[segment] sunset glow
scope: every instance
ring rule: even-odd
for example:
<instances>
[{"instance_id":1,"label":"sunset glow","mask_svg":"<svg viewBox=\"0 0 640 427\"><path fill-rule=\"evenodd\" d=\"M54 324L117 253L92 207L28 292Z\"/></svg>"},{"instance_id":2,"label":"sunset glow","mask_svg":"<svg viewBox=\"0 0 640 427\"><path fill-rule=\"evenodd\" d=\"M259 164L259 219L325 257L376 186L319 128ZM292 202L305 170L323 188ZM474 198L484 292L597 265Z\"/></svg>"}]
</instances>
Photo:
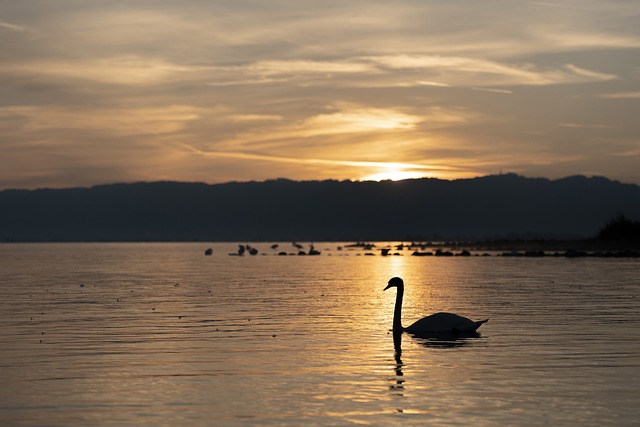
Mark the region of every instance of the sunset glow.
<instances>
[{"instance_id":1,"label":"sunset glow","mask_svg":"<svg viewBox=\"0 0 640 427\"><path fill-rule=\"evenodd\" d=\"M381 181L388 180L395 181L407 179L411 179L428 177L429 175L423 172L406 170L400 170L392 168L380 172L365 176L360 179L363 181Z\"/></svg>"},{"instance_id":2,"label":"sunset glow","mask_svg":"<svg viewBox=\"0 0 640 427\"><path fill-rule=\"evenodd\" d=\"M634 115L640 100L640 31L637 25L640 13L635 3L622 1L495 2L356 2L330 4L306 1L283 1L266 8L255 2L229 2L116 0L108 3L71 1L47 10L30 7L27 2L14 2L3 10L0 26L4 49L0 72L3 84L0 108L0 189L89 186L102 183L164 180L216 182L262 180L283 177L296 180L337 179L376 180L433 177L452 179L492 174L502 171L552 178L580 174L605 176L625 182L640 183L638 171L640 126Z\"/></svg>"}]
</instances>

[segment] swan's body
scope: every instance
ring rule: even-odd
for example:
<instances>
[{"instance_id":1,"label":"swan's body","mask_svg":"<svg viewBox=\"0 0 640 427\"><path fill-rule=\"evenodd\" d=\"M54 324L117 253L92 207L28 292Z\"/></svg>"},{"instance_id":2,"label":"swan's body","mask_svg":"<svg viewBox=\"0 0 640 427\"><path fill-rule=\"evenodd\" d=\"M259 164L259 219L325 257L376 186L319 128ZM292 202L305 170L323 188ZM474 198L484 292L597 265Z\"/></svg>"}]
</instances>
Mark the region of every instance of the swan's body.
<instances>
[{"instance_id":1,"label":"swan's body","mask_svg":"<svg viewBox=\"0 0 640 427\"><path fill-rule=\"evenodd\" d=\"M404 283L402 279L398 277L394 277L389 282L385 290L393 287L397 287L397 293L394 312L393 327L393 332L400 332L405 331L414 335L437 334L448 334L473 333L484 323L489 320L473 321L465 317L450 313L438 313L422 318L406 328L402 326L401 317L403 296L404 292Z\"/></svg>"}]
</instances>

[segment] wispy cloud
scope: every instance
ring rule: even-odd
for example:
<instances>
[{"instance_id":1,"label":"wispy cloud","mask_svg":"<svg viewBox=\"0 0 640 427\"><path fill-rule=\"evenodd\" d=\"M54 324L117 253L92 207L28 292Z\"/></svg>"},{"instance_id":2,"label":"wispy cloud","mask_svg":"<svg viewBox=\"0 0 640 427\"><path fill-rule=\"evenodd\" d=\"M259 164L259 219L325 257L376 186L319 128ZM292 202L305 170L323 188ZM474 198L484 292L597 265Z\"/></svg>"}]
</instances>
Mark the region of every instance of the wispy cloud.
<instances>
[{"instance_id":1,"label":"wispy cloud","mask_svg":"<svg viewBox=\"0 0 640 427\"><path fill-rule=\"evenodd\" d=\"M38 132L64 129L86 131L100 131L110 135L134 135L142 133L156 135L175 132L184 128L187 123L199 118L201 112L193 107L173 105L164 107L132 108L78 107L22 106L4 107L0 108L0 119L11 120L16 120L22 123L21 130L25 132Z\"/></svg>"},{"instance_id":2,"label":"wispy cloud","mask_svg":"<svg viewBox=\"0 0 640 427\"><path fill-rule=\"evenodd\" d=\"M420 86L424 86L445 87L449 87L450 85L446 83L441 82L427 81L423 80L419 80L415 82L415 84L410 83L406 84L412 86L416 85ZM403 84L399 84L400 87Z\"/></svg>"},{"instance_id":3,"label":"wispy cloud","mask_svg":"<svg viewBox=\"0 0 640 427\"><path fill-rule=\"evenodd\" d=\"M306 120L301 126L304 133L313 135L335 133L372 132L386 130L406 130L414 128L421 120L419 117L407 114L397 110L361 107L356 107L352 108L347 108L340 111L317 115Z\"/></svg>"},{"instance_id":4,"label":"wispy cloud","mask_svg":"<svg viewBox=\"0 0 640 427\"><path fill-rule=\"evenodd\" d=\"M424 165L424 164L393 162L380 162L355 160L333 159L305 158L301 158L271 155L247 152L220 151L204 150L198 149L183 144L184 148L200 155L211 157L222 157L242 159L261 160L282 163L307 164L334 165L354 167L364 167L368 168L375 167L380 167L406 169L435 170L455 170L451 167Z\"/></svg>"},{"instance_id":5,"label":"wispy cloud","mask_svg":"<svg viewBox=\"0 0 640 427\"><path fill-rule=\"evenodd\" d=\"M614 80L618 79L618 76L611 74L603 73L585 69L568 63L565 67L567 71L568 71L574 75L578 78L582 77L586 80L578 81L576 82L600 82L605 81Z\"/></svg>"},{"instance_id":6,"label":"wispy cloud","mask_svg":"<svg viewBox=\"0 0 640 427\"><path fill-rule=\"evenodd\" d=\"M618 79L614 74L597 72L570 64L555 68L538 66L530 64L509 64L472 58L429 56L409 56L405 55L367 58L370 63L348 62L299 61L272 61L229 67L178 64L155 58L131 55L117 57L94 59L24 61L20 62L6 62L0 66L0 73L47 76L54 79L69 79L123 85L145 85L169 82L195 82L212 87L221 86L268 84L285 84L293 79L313 79L327 85L341 84L336 79L326 80L336 74L359 76L361 80L353 81L353 86L399 87L422 86L447 87L483 87L528 85L537 86L608 81ZM361 79L365 76L375 77L371 84ZM505 89L490 88L484 90L507 93ZM414 78L417 72L421 73L421 79Z\"/></svg>"},{"instance_id":7,"label":"wispy cloud","mask_svg":"<svg viewBox=\"0 0 640 427\"><path fill-rule=\"evenodd\" d=\"M493 93L502 94L511 94L514 92L511 90L505 89L485 88L476 87L472 87L471 89L477 91Z\"/></svg>"},{"instance_id":8,"label":"wispy cloud","mask_svg":"<svg viewBox=\"0 0 640 427\"><path fill-rule=\"evenodd\" d=\"M135 55L128 55L116 57L93 59L77 59L57 60L53 59L35 60L30 60L19 62L6 62L0 66L0 72L8 73L47 76L54 78L72 79L78 81L93 81L105 83L124 85L140 85L156 83L172 79L187 79L186 74L201 71L207 67L190 67L171 63L163 60Z\"/></svg>"},{"instance_id":9,"label":"wispy cloud","mask_svg":"<svg viewBox=\"0 0 640 427\"><path fill-rule=\"evenodd\" d=\"M282 121L283 117L279 115L254 114L253 114L233 114L229 116L230 120L237 122L265 122Z\"/></svg>"},{"instance_id":10,"label":"wispy cloud","mask_svg":"<svg viewBox=\"0 0 640 427\"><path fill-rule=\"evenodd\" d=\"M395 135L405 135L414 131L426 117L413 114L395 108L376 108L350 103L337 103L326 107L320 112L296 121L286 120L272 120L261 122L259 126L251 126L228 139L212 141L204 144L217 147L216 151L225 150L236 151L240 148L253 151L259 150L264 153L307 153L307 158L315 153L339 152L346 156L367 149L363 156L370 157L376 155L377 150L370 146L381 140L397 141ZM443 116L441 120L448 119Z\"/></svg>"},{"instance_id":11,"label":"wispy cloud","mask_svg":"<svg viewBox=\"0 0 640 427\"><path fill-rule=\"evenodd\" d=\"M15 24L8 22L6 22L0 21L0 31L3 30L21 33L26 33L31 32L31 30L24 26Z\"/></svg>"},{"instance_id":12,"label":"wispy cloud","mask_svg":"<svg viewBox=\"0 0 640 427\"><path fill-rule=\"evenodd\" d=\"M241 67L235 67L231 70L244 70L249 72L268 75L279 74L301 74L350 73L369 73L377 71L368 64L348 61L343 62L329 61L305 60L273 60L271 61L261 61Z\"/></svg>"},{"instance_id":13,"label":"wispy cloud","mask_svg":"<svg viewBox=\"0 0 640 427\"><path fill-rule=\"evenodd\" d=\"M597 95L601 98L608 99L640 99L640 91L632 91L628 92L620 92Z\"/></svg>"},{"instance_id":14,"label":"wispy cloud","mask_svg":"<svg viewBox=\"0 0 640 427\"><path fill-rule=\"evenodd\" d=\"M578 129L611 129L614 127L610 125L598 124L588 124L568 123L561 123L557 125L560 127Z\"/></svg>"},{"instance_id":15,"label":"wispy cloud","mask_svg":"<svg viewBox=\"0 0 640 427\"><path fill-rule=\"evenodd\" d=\"M528 63L506 63L482 59L465 57L412 55L393 55L395 56L371 57L367 59L387 68L397 70L419 70L425 72L437 73L438 79L434 79L445 85L465 86L502 85L548 85L612 80L618 78L616 75L591 71L571 64L567 64L560 67L545 67Z\"/></svg>"}]
</instances>

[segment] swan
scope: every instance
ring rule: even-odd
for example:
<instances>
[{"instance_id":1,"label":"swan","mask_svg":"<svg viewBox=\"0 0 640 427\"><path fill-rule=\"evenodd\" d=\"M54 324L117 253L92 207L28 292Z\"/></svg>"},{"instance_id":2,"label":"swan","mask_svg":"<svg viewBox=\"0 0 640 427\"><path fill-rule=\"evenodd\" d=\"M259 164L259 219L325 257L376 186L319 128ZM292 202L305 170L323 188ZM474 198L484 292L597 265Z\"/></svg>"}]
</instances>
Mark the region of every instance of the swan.
<instances>
[{"instance_id":1,"label":"swan","mask_svg":"<svg viewBox=\"0 0 640 427\"><path fill-rule=\"evenodd\" d=\"M398 277L394 277L389 280L388 284L384 290L394 287L397 287L397 292L394 312L393 325L393 333L399 333L404 331L416 335L441 334L455 334L474 333L484 323L488 321L488 319L477 321L473 321L465 317L450 313L438 313L422 318L406 328L402 326L401 320L401 316L404 288L404 283L402 279Z\"/></svg>"}]
</instances>

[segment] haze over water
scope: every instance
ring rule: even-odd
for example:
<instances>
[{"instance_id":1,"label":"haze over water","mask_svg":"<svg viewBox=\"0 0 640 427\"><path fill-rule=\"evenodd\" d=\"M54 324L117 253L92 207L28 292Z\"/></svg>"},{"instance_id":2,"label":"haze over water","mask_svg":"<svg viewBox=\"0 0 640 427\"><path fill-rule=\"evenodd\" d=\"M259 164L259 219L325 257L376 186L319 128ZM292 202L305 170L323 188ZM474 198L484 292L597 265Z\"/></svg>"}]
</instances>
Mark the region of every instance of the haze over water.
<instances>
[{"instance_id":1,"label":"haze over water","mask_svg":"<svg viewBox=\"0 0 640 427\"><path fill-rule=\"evenodd\" d=\"M346 425L603 426L631 426L640 423L637 387L640 382L640 284L637 259L472 257L361 256L361 249L337 251L334 243L315 244L323 255L275 257L267 245L256 244L266 256L227 256L238 247L231 244L3 244L0 253L0 424L15 426L73 426ZM396 293L382 290L392 275L405 279L404 325L438 310L454 312L475 319L490 318L480 329L481 337L457 341L420 340L404 334L398 356L390 330ZM212 257L202 255L207 245L215 249Z\"/></svg>"}]
</instances>

